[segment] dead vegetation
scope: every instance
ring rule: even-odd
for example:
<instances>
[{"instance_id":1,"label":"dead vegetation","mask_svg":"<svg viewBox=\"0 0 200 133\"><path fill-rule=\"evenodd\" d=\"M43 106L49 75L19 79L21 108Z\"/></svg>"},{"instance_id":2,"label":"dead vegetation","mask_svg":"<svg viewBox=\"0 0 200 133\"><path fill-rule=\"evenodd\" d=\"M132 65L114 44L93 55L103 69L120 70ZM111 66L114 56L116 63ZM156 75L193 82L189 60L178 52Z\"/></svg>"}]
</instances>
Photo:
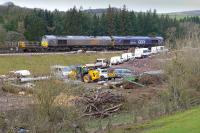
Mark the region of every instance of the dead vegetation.
<instances>
[{"instance_id":1,"label":"dead vegetation","mask_svg":"<svg viewBox=\"0 0 200 133\"><path fill-rule=\"evenodd\" d=\"M110 92L98 92L92 95L85 95L81 97L80 101L85 107L84 111L84 115L82 116L88 116L101 117L105 117L109 116L113 113L115 113L119 111L122 107L123 104L121 103L125 102L125 98L121 95L117 95Z\"/></svg>"},{"instance_id":2,"label":"dead vegetation","mask_svg":"<svg viewBox=\"0 0 200 133\"><path fill-rule=\"evenodd\" d=\"M199 86L197 80L199 79L200 73L200 60L199 58L200 54L200 50L198 49L189 48L185 49L181 52L177 52L176 56L166 67L166 72L169 80L168 81L169 94L171 98L173 105L175 109L186 109L190 107L191 106L190 103L192 97L192 99L194 98L198 99L200 95L199 94ZM195 96L194 94L195 91ZM195 53L195 57L194 55Z\"/></svg>"},{"instance_id":3,"label":"dead vegetation","mask_svg":"<svg viewBox=\"0 0 200 133\"><path fill-rule=\"evenodd\" d=\"M166 78L164 74L160 75L153 75L147 74L142 76L141 76L139 80L139 84L140 83L147 86L148 85L156 86L159 85L163 84L166 80Z\"/></svg>"},{"instance_id":4,"label":"dead vegetation","mask_svg":"<svg viewBox=\"0 0 200 133\"><path fill-rule=\"evenodd\" d=\"M25 108L17 110L18 109L11 110L6 112L2 121L4 121L4 127L2 130L13 133L17 132L22 128L31 131L29 132L46 133L65 132L72 132L75 130L79 131L84 133L84 128L81 118L80 120L81 113L79 108L74 106L69 107L60 105L55 102L58 97L61 93L65 93L67 95L71 94L76 95L78 92L80 95L81 88L79 91L79 88L74 85L70 85L66 86L62 83L58 81L53 80L51 81L45 81L38 83L34 91L34 95L33 96L34 100L34 104L30 106L26 106Z\"/></svg>"}]
</instances>

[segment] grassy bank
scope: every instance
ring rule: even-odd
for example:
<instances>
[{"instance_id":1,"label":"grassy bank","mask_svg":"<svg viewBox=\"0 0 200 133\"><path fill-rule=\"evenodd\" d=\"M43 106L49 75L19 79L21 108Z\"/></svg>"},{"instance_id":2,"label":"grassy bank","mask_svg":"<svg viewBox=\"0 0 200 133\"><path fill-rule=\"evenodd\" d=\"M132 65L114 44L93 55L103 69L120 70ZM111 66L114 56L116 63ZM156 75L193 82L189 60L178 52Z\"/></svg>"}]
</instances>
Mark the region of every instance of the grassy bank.
<instances>
[{"instance_id":1,"label":"grassy bank","mask_svg":"<svg viewBox=\"0 0 200 133\"><path fill-rule=\"evenodd\" d=\"M1 66L0 70L0 74L5 74L9 72L9 71L16 70L26 69L31 71L34 75L48 74L50 71L50 66L58 64L61 65L75 65L79 64L92 63L94 62L96 58L109 58L114 55L116 55L117 54L113 54L97 53L99 54L93 53L95 54L83 54L65 55L43 55L25 56L4 56L0 57L0 66Z\"/></svg>"},{"instance_id":2,"label":"grassy bank","mask_svg":"<svg viewBox=\"0 0 200 133\"><path fill-rule=\"evenodd\" d=\"M130 125L125 127L119 128L114 128L116 129L112 130L112 133L131 133L135 132L148 133L199 133L200 131L200 107L197 108L193 109L192 109L188 111L175 114L171 116L161 118L157 120L147 123L143 125L136 126Z\"/></svg>"},{"instance_id":3,"label":"grassy bank","mask_svg":"<svg viewBox=\"0 0 200 133\"><path fill-rule=\"evenodd\" d=\"M123 112L125 113L116 114L109 118L102 118L102 119L100 118L88 120L85 121L89 121L86 124L86 129L90 132L94 132L101 128L104 129L107 127L109 122L113 125L119 125L133 123L134 119L134 118L133 114L126 112L128 113Z\"/></svg>"}]
</instances>

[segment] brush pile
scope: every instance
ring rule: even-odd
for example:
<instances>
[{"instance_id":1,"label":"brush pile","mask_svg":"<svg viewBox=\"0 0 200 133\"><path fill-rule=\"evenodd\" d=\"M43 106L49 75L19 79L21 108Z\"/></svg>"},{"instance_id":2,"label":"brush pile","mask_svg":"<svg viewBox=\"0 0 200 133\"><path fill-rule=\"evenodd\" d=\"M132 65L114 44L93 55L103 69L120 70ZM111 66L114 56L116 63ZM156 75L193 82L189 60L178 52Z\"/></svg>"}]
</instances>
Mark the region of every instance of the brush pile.
<instances>
[{"instance_id":1,"label":"brush pile","mask_svg":"<svg viewBox=\"0 0 200 133\"><path fill-rule=\"evenodd\" d=\"M158 85L163 83L166 79L167 78L163 75L156 75L144 74L146 75L142 75L139 80L140 83L144 85Z\"/></svg>"},{"instance_id":2,"label":"brush pile","mask_svg":"<svg viewBox=\"0 0 200 133\"><path fill-rule=\"evenodd\" d=\"M90 95L86 95L82 96L81 101L85 108L84 109L84 116L102 117L106 117L113 113L114 113L120 110L123 104L122 104L125 100L123 96L121 95L117 95L110 92L96 92L95 94L88 96Z\"/></svg>"}]
</instances>

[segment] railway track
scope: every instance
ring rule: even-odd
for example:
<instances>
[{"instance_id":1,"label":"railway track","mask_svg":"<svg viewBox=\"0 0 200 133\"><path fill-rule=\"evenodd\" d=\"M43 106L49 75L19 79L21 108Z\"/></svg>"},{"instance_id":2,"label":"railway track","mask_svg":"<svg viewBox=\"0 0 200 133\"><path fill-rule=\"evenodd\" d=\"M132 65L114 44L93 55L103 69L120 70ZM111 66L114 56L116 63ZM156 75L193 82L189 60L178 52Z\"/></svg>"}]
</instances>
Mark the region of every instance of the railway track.
<instances>
[{"instance_id":1,"label":"railway track","mask_svg":"<svg viewBox=\"0 0 200 133\"><path fill-rule=\"evenodd\" d=\"M80 54L84 52L70 51L72 52L36 52L22 53L23 52L19 53L21 52L17 53L0 53L0 57L3 56L25 56L40 55L65 55ZM97 53L102 53L102 54L106 53L104 54L109 53L119 53L123 51L87 51L83 53L90 54L95 53L93 54Z\"/></svg>"}]
</instances>

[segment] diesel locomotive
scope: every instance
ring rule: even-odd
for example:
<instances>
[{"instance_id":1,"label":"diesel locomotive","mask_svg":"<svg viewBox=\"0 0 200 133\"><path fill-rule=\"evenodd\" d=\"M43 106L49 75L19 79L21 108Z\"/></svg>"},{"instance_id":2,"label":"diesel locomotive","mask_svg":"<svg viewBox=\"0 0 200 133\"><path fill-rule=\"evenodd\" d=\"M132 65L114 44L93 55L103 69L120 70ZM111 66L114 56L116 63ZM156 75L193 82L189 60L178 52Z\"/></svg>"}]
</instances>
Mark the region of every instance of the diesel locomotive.
<instances>
[{"instance_id":1,"label":"diesel locomotive","mask_svg":"<svg viewBox=\"0 0 200 133\"><path fill-rule=\"evenodd\" d=\"M23 50L24 51L35 51L33 50L40 51L65 51L84 50L93 50L97 51L104 50L126 50L130 48L137 47L145 47L147 48L155 46L159 46L163 45L164 40L163 37L158 36L154 37L142 36L95 36L97 37L91 36L60 36L50 35L46 35L42 37L41 43L35 44L35 45L22 42L23 43L19 44L19 49Z\"/></svg>"}]
</instances>

